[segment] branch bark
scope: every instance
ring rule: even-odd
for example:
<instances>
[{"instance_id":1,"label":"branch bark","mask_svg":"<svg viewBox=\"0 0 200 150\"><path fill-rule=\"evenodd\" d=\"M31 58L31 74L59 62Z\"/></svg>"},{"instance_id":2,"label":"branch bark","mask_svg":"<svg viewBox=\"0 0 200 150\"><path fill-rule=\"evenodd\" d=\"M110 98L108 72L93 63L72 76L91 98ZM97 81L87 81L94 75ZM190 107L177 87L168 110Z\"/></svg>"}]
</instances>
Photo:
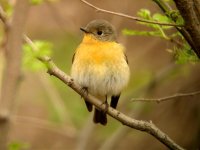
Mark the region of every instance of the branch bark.
<instances>
[{"instance_id":1,"label":"branch bark","mask_svg":"<svg viewBox=\"0 0 200 150\"><path fill-rule=\"evenodd\" d=\"M21 57L22 35L24 29L26 17L29 9L29 5L27 0L18 0L14 9L14 14L11 22L8 26L6 19L1 16L1 18L5 26L6 34L5 52L6 64L3 78L1 95L0 100L0 128L1 132L0 137L0 149L5 150L3 149L8 149L6 148L7 142L7 137L9 129L9 120L10 114L12 111L12 109L16 95L19 80L20 74Z\"/></svg>"},{"instance_id":2,"label":"branch bark","mask_svg":"<svg viewBox=\"0 0 200 150\"><path fill-rule=\"evenodd\" d=\"M198 15L199 17L199 12L196 10L199 10L199 8L197 9L195 8L197 3L194 2L194 0L174 0L175 3L182 16L185 21L185 29L187 30L191 37L195 45L197 55L200 56L200 21Z\"/></svg>"},{"instance_id":3,"label":"branch bark","mask_svg":"<svg viewBox=\"0 0 200 150\"><path fill-rule=\"evenodd\" d=\"M169 136L164 133L159 129L151 122L143 121L134 119L127 116L121 112L111 107L108 107L106 110L106 105L104 104L102 104L102 102L90 94L88 92L88 94L82 91L82 87L75 83L71 77L67 75L62 71L54 64L50 58L46 57L42 58L39 58L43 63L47 65L48 71L49 74L54 76L59 79L64 83L70 87L85 99L87 99L87 100L98 108L105 111L107 110L107 114L119 121L124 125L125 125L131 128L146 132L147 133L153 136L170 149L174 149L183 150L183 148L181 147L172 140Z\"/></svg>"}]
</instances>

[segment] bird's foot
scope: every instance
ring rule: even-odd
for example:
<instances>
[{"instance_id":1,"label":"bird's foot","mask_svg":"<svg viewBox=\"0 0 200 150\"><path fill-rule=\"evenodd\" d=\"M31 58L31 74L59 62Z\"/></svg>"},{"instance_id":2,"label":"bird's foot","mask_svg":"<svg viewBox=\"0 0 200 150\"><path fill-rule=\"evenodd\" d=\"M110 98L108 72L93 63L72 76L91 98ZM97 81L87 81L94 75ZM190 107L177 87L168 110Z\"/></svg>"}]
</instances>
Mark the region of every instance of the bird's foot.
<instances>
[{"instance_id":1,"label":"bird's foot","mask_svg":"<svg viewBox=\"0 0 200 150\"><path fill-rule=\"evenodd\" d=\"M82 95L88 95L88 87L82 87L81 90ZM80 97L83 98L83 96Z\"/></svg>"},{"instance_id":2,"label":"bird's foot","mask_svg":"<svg viewBox=\"0 0 200 150\"><path fill-rule=\"evenodd\" d=\"M106 101L101 104L101 105L105 105L105 110L104 108L103 113L105 113L106 114L108 110L109 106L108 101L107 103L107 99Z\"/></svg>"}]
</instances>

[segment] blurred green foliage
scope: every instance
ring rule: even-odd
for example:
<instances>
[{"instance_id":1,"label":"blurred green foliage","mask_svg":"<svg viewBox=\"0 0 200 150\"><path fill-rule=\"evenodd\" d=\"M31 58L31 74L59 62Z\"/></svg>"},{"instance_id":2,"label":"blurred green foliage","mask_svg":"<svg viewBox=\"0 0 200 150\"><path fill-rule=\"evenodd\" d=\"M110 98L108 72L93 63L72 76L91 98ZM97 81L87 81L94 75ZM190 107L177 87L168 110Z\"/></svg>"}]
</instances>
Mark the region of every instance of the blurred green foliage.
<instances>
[{"instance_id":1,"label":"blurred green foliage","mask_svg":"<svg viewBox=\"0 0 200 150\"><path fill-rule=\"evenodd\" d=\"M14 141L10 143L9 142L8 149L9 150L28 150L30 147L30 145L26 143L19 141Z\"/></svg>"},{"instance_id":2,"label":"blurred green foliage","mask_svg":"<svg viewBox=\"0 0 200 150\"><path fill-rule=\"evenodd\" d=\"M139 24L141 24L151 29L147 31L141 31L129 29L123 29L122 32L124 35L135 36L149 36L158 37L163 39L174 43L174 48L171 50L167 52L169 52L174 56L176 63L181 63L179 64L188 63L194 63L200 60L198 58L196 55L189 45L183 37L179 32L173 30L174 27L170 26L161 25L155 24L151 24L143 22L139 22ZM170 11L167 15L164 15L159 13L151 14L150 10L146 9L142 9L138 11L137 15L142 18L148 20L152 21L156 21L164 23L173 23L172 19L172 17L178 25L183 25L184 23L184 21L178 11L174 10Z\"/></svg>"},{"instance_id":3,"label":"blurred green foliage","mask_svg":"<svg viewBox=\"0 0 200 150\"><path fill-rule=\"evenodd\" d=\"M45 1L43 0L29 0L32 5L39 5L43 3Z\"/></svg>"},{"instance_id":4,"label":"blurred green foliage","mask_svg":"<svg viewBox=\"0 0 200 150\"><path fill-rule=\"evenodd\" d=\"M10 17L12 15L13 11L13 4L12 6L8 0L0 0L1 7L2 7L5 12L7 17Z\"/></svg>"},{"instance_id":5,"label":"blurred green foliage","mask_svg":"<svg viewBox=\"0 0 200 150\"><path fill-rule=\"evenodd\" d=\"M29 0L30 4L35 5L39 5L45 2L53 2L58 0Z\"/></svg>"},{"instance_id":6,"label":"blurred green foliage","mask_svg":"<svg viewBox=\"0 0 200 150\"><path fill-rule=\"evenodd\" d=\"M23 58L22 60L23 64L23 68L28 70L31 71L37 71L42 69L46 69L46 66L41 62L37 59L35 58L40 57L47 56L51 56L52 52L52 43L46 41L42 41L36 40L37 41L33 41L33 44L36 49L34 50L32 46L32 45L25 43L23 46Z\"/></svg>"},{"instance_id":7,"label":"blurred green foliage","mask_svg":"<svg viewBox=\"0 0 200 150\"><path fill-rule=\"evenodd\" d=\"M174 47L175 54L176 60L177 63L182 64L190 62L193 63L198 62L199 60L195 53L194 52L188 44L184 44L183 47L184 45L184 49L181 49L177 47Z\"/></svg>"},{"instance_id":8,"label":"blurred green foliage","mask_svg":"<svg viewBox=\"0 0 200 150\"><path fill-rule=\"evenodd\" d=\"M169 36L168 38L164 31L164 30L168 30L174 27L170 26L164 26L163 24L163 26L156 24L151 24L143 22L140 22L138 23L146 26L152 29L150 30L152 31L143 31L133 30L125 29L121 32L124 34L129 35L139 35L154 36L163 38L169 40ZM137 12L138 16L144 19L152 21L158 21L164 23L172 23L171 18L170 20L167 16L157 13L156 13L152 15L150 11L146 9L141 9L138 13Z\"/></svg>"}]
</instances>

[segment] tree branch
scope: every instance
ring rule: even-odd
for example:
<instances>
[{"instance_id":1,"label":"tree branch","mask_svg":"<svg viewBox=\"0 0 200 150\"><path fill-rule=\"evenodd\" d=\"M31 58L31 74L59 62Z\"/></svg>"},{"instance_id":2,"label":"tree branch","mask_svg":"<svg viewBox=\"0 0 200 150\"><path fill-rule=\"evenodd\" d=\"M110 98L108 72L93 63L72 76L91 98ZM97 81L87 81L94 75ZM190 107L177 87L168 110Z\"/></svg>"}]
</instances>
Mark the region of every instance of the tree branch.
<instances>
[{"instance_id":1,"label":"tree branch","mask_svg":"<svg viewBox=\"0 0 200 150\"><path fill-rule=\"evenodd\" d=\"M155 24L169 26L174 26L181 27L184 25L179 25L177 24L160 22L156 21L152 21L144 19L137 17L131 16L123 13L115 12L103 9L93 5L93 4L90 3L85 0L79 0L81 1L92 8L94 8L97 12L101 12L110 14L119 16L127 18L133 20L140 22L150 23L151 24Z\"/></svg>"},{"instance_id":2,"label":"tree branch","mask_svg":"<svg viewBox=\"0 0 200 150\"><path fill-rule=\"evenodd\" d=\"M16 92L18 88L19 83L21 59L22 36L25 24L26 18L29 8L29 4L27 0L18 0L15 5L14 12L12 19L9 25L8 25L5 14L3 12L2 7L0 10L0 18L4 24L5 31L6 36L5 47L5 57L6 63L2 84L2 88L0 100L0 121L1 119L0 126L1 133L0 136L0 149L7 149L7 139L9 128L10 122L9 124L10 115L12 112L13 107L15 103L14 102L16 96Z\"/></svg>"},{"instance_id":3,"label":"tree branch","mask_svg":"<svg viewBox=\"0 0 200 150\"><path fill-rule=\"evenodd\" d=\"M197 55L200 57L200 22L198 16L199 16L198 12L195 11L195 4L193 0L174 0L175 3L177 8L178 8L182 16L185 21L185 29L187 30L191 37L194 43L194 45L196 49L194 49Z\"/></svg>"},{"instance_id":4,"label":"tree branch","mask_svg":"<svg viewBox=\"0 0 200 150\"><path fill-rule=\"evenodd\" d=\"M29 116L24 116L14 115L11 117L11 121L12 123L27 124L28 127L32 126L47 130L48 130L55 133L62 135L66 137L75 137L77 133L73 128L64 126L58 128L58 125L54 123L49 122L48 120L44 120L42 119L36 118Z\"/></svg>"},{"instance_id":5,"label":"tree branch","mask_svg":"<svg viewBox=\"0 0 200 150\"><path fill-rule=\"evenodd\" d=\"M171 100L178 98L185 97L189 97L193 96L198 95L200 94L200 91L194 91L196 92L186 93L177 93L173 95L160 98L155 99L143 98L132 98L131 101L135 102L139 102L137 101L142 102L157 102L158 103Z\"/></svg>"},{"instance_id":6,"label":"tree branch","mask_svg":"<svg viewBox=\"0 0 200 150\"><path fill-rule=\"evenodd\" d=\"M175 27L177 30L178 31L182 34L185 39L197 55L199 59L200 57L200 55L197 48L196 47L191 36L185 28L186 27L178 28L180 27ZM165 2L162 0L153 0L165 14L166 16L170 18L175 22L176 22L177 18L178 17L172 17L174 16L169 13L173 10L166 2Z\"/></svg>"},{"instance_id":7,"label":"tree branch","mask_svg":"<svg viewBox=\"0 0 200 150\"><path fill-rule=\"evenodd\" d=\"M14 17L13 15L12 21L9 27L8 28L5 49L6 65L6 69L4 75L2 86L2 94L0 99L1 105L0 104L1 111L4 110L9 114L10 111L13 103L13 99L15 98L16 90L16 88L18 84L18 80L20 76L21 55L22 37L26 19L27 13L29 9L29 5L27 1L25 0L19 0L16 4L14 12ZM3 24L4 23L8 22L7 21L4 16ZM3 16L2 13L0 16Z\"/></svg>"}]
</instances>

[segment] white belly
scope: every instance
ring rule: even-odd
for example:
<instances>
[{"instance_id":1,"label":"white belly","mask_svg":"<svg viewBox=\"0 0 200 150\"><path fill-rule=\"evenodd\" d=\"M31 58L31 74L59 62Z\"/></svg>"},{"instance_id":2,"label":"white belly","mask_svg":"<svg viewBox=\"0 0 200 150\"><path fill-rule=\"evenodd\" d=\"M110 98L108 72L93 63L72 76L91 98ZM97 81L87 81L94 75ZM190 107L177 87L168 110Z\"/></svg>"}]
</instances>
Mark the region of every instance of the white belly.
<instances>
[{"instance_id":1,"label":"white belly","mask_svg":"<svg viewBox=\"0 0 200 150\"><path fill-rule=\"evenodd\" d=\"M118 64L95 64L97 65L91 64L83 65L77 64L75 61L72 67L71 74L75 81L76 82L83 87L87 87L90 93L94 95L98 95L103 96L107 95L108 96L114 95L118 95L127 84L129 79L129 68L126 62L124 61L123 61Z\"/></svg>"}]
</instances>

